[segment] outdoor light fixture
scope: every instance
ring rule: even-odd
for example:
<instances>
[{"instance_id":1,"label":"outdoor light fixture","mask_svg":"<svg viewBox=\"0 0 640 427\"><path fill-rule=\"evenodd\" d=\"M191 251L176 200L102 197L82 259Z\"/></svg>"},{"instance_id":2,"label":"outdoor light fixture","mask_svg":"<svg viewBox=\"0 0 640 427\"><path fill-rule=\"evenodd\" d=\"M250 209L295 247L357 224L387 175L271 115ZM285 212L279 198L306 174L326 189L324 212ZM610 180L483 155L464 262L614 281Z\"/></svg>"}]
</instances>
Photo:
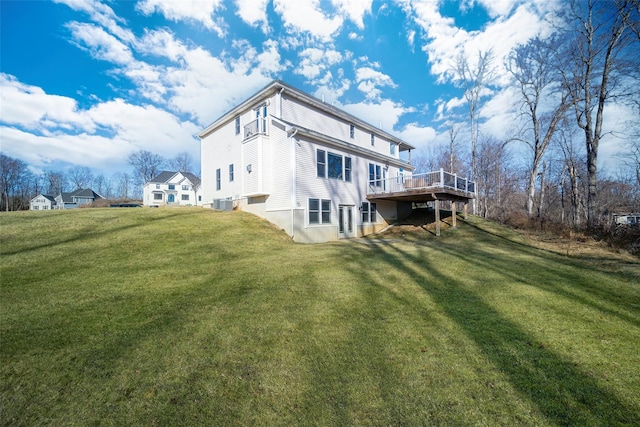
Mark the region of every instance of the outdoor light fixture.
<instances>
[{"instance_id":1,"label":"outdoor light fixture","mask_svg":"<svg viewBox=\"0 0 640 427\"><path fill-rule=\"evenodd\" d=\"M252 172L252 165L250 164L249 163L246 167L247 172L250 173Z\"/></svg>"}]
</instances>

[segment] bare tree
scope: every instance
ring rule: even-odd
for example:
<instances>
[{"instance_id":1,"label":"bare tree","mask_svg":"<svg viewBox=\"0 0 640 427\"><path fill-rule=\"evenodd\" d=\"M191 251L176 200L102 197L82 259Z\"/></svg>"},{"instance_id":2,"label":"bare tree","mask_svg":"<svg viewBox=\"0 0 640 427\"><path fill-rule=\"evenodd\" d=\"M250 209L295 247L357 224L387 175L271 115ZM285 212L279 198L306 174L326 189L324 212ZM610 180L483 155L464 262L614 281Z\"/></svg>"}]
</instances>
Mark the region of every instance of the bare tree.
<instances>
[{"instance_id":1,"label":"bare tree","mask_svg":"<svg viewBox=\"0 0 640 427\"><path fill-rule=\"evenodd\" d=\"M171 170L181 172L193 172L192 162L193 163L191 156L186 152L182 152L168 162Z\"/></svg>"},{"instance_id":2,"label":"bare tree","mask_svg":"<svg viewBox=\"0 0 640 427\"><path fill-rule=\"evenodd\" d=\"M458 140L458 136L461 129L461 126L458 124L451 124L448 131L449 140L449 144L448 149L446 153L448 162L447 169L450 173L456 173L460 174L463 172L464 168L462 164L462 160L460 156L461 152L461 145Z\"/></svg>"},{"instance_id":3,"label":"bare tree","mask_svg":"<svg viewBox=\"0 0 640 427\"><path fill-rule=\"evenodd\" d=\"M93 179L93 174L90 168L86 167L78 166L70 168L67 174L68 177L75 189L84 189L90 186Z\"/></svg>"},{"instance_id":4,"label":"bare tree","mask_svg":"<svg viewBox=\"0 0 640 427\"><path fill-rule=\"evenodd\" d=\"M478 166L477 173L478 177L476 182L478 191L479 214L486 218L498 218L503 216L505 207L503 202L505 194L505 185L507 181L512 182L510 177L511 171L510 159L504 143L493 138L483 138L480 142L478 148Z\"/></svg>"},{"instance_id":5,"label":"bare tree","mask_svg":"<svg viewBox=\"0 0 640 427\"><path fill-rule=\"evenodd\" d=\"M66 189L66 176L64 172L58 171L44 171L45 178L45 182L46 190L47 194L58 195Z\"/></svg>"},{"instance_id":6,"label":"bare tree","mask_svg":"<svg viewBox=\"0 0 640 427\"><path fill-rule=\"evenodd\" d=\"M515 79L522 98L523 113L530 127L528 131L530 138L516 138L527 145L531 149L532 157L529 167L527 190L527 212L530 218L533 214L536 189L536 181L545 152L552 141L557 127L570 107L568 91L564 90L560 83L561 79L557 72L558 68L555 63L557 48L558 44L556 39L543 40L537 37L524 44L512 49L505 66Z\"/></svg>"},{"instance_id":7,"label":"bare tree","mask_svg":"<svg viewBox=\"0 0 640 427\"><path fill-rule=\"evenodd\" d=\"M145 184L158 175L162 168L166 162L163 157L145 150L141 150L136 152L131 153L128 158L128 162L134 169L135 175L141 184Z\"/></svg>"},{"instance_id":8,"label":"bare tree","mask_svg":"<svg viewBox=\"0 0 640 427\"><path fill-rule=\"evenodd\" d=\"M594 228L597 215L596 209L597 189L597 165L599 144L603 134L603 121L605 106L613 97L623 95L618 89L625 74L633 65L627 60L622 60L621 56L636 57L635 66L638 67L637 53L632 50L631 43L636 40L629 28L629 22L634 10L631 0L575 0L571 2L570 13L571 24L565 38L568 42L567 48L562 54L563 65L561 69L564 84L569 92L577 124L584 131L587 156L588 191L587 202L587 224L590 230Z\"/></svg>"},{"instance_id":9,"label":"bare tree","mask_svg":"<svg viewBox=\"0 0 640 427\"><path fill-rule=\"evenodd\" d=\"M464 90L464 97L466 101L469 113L471 136L471 174L472 180L477 181L477 142L479 133L478 130L478 112L481 105L481 98L485 90L489 87L495 76L495 72L493 67L494 55L491 49L485 52L478 51L478 60L476 66L472 67L466 55L462 53L457 57L454 70L455 74L454 83Z\"/></svg>"},{"instance_id":10,"label":"bare tree","mask_svg":"<svg viewBox=\"0 0 640 427\"><path fill-rule=\"evenodd\" d=\"M117 197L121 199L128 199L129 197L132 185L132 180L131 176L127 173L116 173L115 176L117 184Z\"/></svg>"},{"instance_id":11,"label":"bare tree","mask_svg":"<svg viewBox=\"0 0 640 427\"><path fill-rule=\"evenodd\" d=\"M104 197L106 197L106 192L107 180L104 174L98 174L93 180L93 190L97 192L99 194Z\"/></svg>"},{"instance_id":12,"label":"bare tree","mask_svg":"<svg viewBox=\"0 0 640 427\"><path fill-rule=\"evenodd\" d=\"M583 223L583 218L586 218L586 204L584 203L586 190L585 186L586 178L586 170L584 170L585 163L581 162L580 159L583 155L577 143L575 142L567 123L565 122L557 135L558 145L561 149L563 162L563 173L565 170L569 180L568 186L564 185L565 173L561 175L562 196L563 213L567 193L570 204L570 222L572 229L579 229Z\"/></svg>"},{"instance_id":13,"label":"bare tree","mask_svg":"<svg viewBox=\"0 0 640 427\"><path fill-rule=\"evenodd\" d=\"M21 188L26 180L30 179L30 174L26 163L21 160L10 157L0 153L0 189L1 193L0 202L0 206L4 206L5 211L21 209L21 200L15 200Z\"/></svg>"}]
</instances>

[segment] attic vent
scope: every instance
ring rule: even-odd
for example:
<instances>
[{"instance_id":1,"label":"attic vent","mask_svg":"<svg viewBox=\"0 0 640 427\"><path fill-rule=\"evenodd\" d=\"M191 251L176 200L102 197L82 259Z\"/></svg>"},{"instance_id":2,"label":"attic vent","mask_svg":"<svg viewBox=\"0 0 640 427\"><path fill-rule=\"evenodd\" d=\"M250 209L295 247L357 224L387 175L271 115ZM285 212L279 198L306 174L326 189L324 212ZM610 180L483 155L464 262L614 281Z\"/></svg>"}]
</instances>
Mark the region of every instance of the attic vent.
<instances>
[{"instance_id":1,"label":"attic vent","mask_svg":"<svg viewBox=\"0 0 640 427\"><path fill-rule=\"evenodd\" d=\"M233 209L233 200L225 199L213 199L212 207L214 210L227 211L232 211Z\"/></svg>"}]
</instances>

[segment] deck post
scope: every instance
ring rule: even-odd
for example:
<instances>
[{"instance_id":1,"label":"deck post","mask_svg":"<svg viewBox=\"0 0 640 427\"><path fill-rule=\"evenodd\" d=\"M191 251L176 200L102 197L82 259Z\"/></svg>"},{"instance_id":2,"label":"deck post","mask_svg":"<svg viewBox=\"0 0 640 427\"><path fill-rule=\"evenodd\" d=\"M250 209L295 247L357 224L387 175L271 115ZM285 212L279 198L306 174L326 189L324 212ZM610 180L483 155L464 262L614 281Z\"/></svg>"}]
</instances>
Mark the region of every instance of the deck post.
<instances>
[{"instance_id":1,"label":"deck post","mask_svg":"<svg viewBox=\"0 0 640 427\"><path fill-rule=\"evenodd\" d=\"M436 232L436 236L440 236L441 235L440 224L440 202L437 198L434 202L435 208L435 214Z\"/></svg>"},{"instance_id":2,"label":"deck post","mask_svg":"<svg viewBox=\"0 0 640 427\"><path fill-rule=\"evenodd\" d=\"M468 221L468 202L465 202L463 208L463 214L465 222L467 219Z\"/></svg>"},{"instance_id":3,"label":"deck post","mask_svg":"<svg viewBox=\"0 0 640 427\"><path fill-rule=\"evenodd\" d=\"M457 203L456 201L452 201L451 203L452 221L452 227L457 227L457 220L456 216L457 216L456 210L457 206L456 207Z\"/></svg>"}]
</instances>

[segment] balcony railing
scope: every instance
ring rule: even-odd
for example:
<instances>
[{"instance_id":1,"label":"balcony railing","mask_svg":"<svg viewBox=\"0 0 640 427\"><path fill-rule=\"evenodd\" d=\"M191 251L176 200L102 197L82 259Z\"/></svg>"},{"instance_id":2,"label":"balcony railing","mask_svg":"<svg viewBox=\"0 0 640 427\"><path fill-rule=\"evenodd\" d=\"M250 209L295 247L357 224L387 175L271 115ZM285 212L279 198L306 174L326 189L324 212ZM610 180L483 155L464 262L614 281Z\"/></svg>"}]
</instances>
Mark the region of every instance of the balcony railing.
<instances>
[{"instance_id":1,"label":"balcony railing","mask_svg":"<svg viewBox=\"0 0 640 427\"><path fill-rule=\"evenodd\" d=\"M255 135L260 134L266 134L266 120L258 118L244 126L244 139L248 139Z\"/></svg>"},{"instance_id":2,"label":"balcony railing","mask_svg":"<svg viewBox=\"0 0 640 427\"><path fill-rule=\"evenodd\" d=\"M370 182L369 187L369 194L401 193L406 192L413 192L423 190L433 190L454 191L472 197L475 193L475 182L440 169L439 171L435 171L407 176L400 176L383 180L378 180Z\"/></svg>"}]
</instances>

